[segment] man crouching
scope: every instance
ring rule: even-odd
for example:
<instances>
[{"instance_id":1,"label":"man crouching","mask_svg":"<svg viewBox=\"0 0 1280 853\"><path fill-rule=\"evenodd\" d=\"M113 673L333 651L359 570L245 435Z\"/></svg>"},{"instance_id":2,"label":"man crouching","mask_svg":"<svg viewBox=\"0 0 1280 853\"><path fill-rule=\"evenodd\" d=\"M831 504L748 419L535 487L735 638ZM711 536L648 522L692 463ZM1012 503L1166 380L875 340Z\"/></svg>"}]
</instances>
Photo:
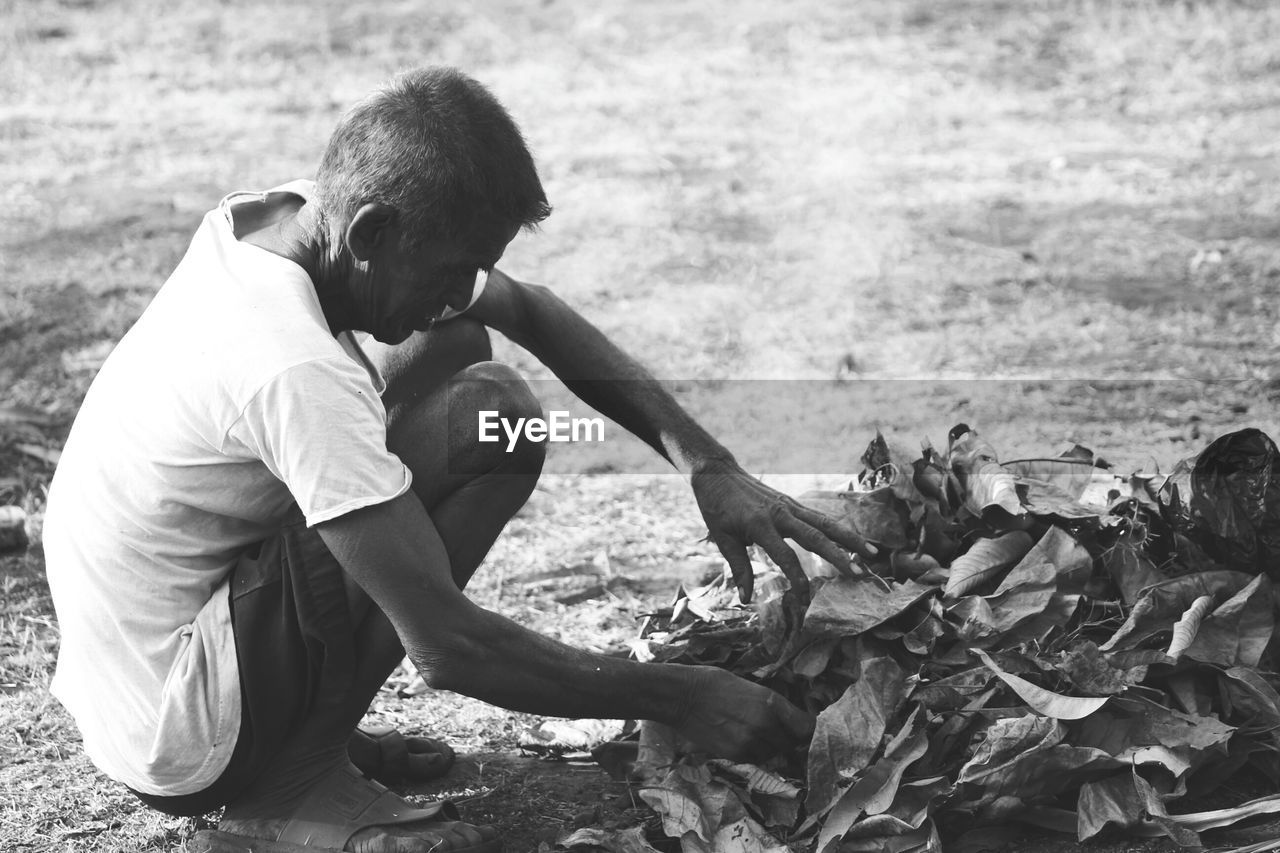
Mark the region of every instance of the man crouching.
<instances>
[{"instance_id":1,"label":"man crouching","mask_svg":"<svg viewBox=\"0 0 1280 853\"><path fill-rule=\"evenodd\" d=\"M745 599L751 595L750 543L764 547L803 595L807 582L786 537L847 569L846 547L865 549L858 535L751 479L637 364L546 288L517 282L495 269L509 241L550 213L531 157L512 118L480 84L451 69L420 69L402 75L343 117L328 146L315 181L229 195L206 216L183 260L96 376L74 424L51 488L44 532L48 572L63 637L53 692L73 714L93 762L155 809L181 816L225 809L218 831L199 833L192 850L498 852L497 831L462 823L447 803L417 810L375 781L383 758L355 728L381 685L406 653L429 683L515 710L551 716L649 719L668 723L705 751L756 761L809 737L813 720L776 694L718 669L637 663L573 650L475 605L461 593L501 530L530 494L542 469L543 445L524 440L513 448L477 440L477 411L496 411L509 418L537 416L540 406L514 371L491 360L487 328L498 330L533 353L587 403L622 424L689 476L712 539L726 558ZM437 773L450 758L441 746L427 763Z\"/></svg>"}]
</instances>

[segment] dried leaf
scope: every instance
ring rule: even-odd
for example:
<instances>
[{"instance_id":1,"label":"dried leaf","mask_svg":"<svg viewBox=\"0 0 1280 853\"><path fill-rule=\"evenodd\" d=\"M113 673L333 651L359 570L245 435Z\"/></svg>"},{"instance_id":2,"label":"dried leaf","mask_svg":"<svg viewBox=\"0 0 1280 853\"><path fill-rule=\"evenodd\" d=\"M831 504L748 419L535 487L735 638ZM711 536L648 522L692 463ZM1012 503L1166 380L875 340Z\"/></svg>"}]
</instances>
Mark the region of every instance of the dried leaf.
<instances>
[{"instance_id":1,"label":"dried leaf","mask_svg":"<svg viewBox=\"0 0 1280 853\"><path fill-rule=\"evenodd\" d=\"M935 591L936 587L909 581L901 584L888 582L889 589L885 589L881 580L863 576L856 578L842 578L826 582L817 592L804 617L804 632L816 637L844 637L860 634L900 614L917 601Z\"/></svg>"},{"instance_id":2,"label":"dried leaf","mask_svg":"<svg viewBox=\"0 0 1280 853\"><path fill-rule=\"evenodd\" d=\"M1252 800L1235 807L1192 813L1186 813L1173 816L1173 820L1190 829L1200 832L1232 825L1246 819L1271 814L1280 813L1280 794L1276 794Z\"/></svg>"},{"instance_id":3,"label":"dried leaf","mask_svg":"<svg viewBox=\"0 0 1280 853\"><path fill-rule=\"evenodd\" d=\"M1092 572L1092 558L1087 550L1072 534L1058 527L1052 527L1045 532L1031 549L1007 575L996 590L997 594L1023 584L1039 584L1044 582L1042 565L1047 564L1052 567L1053 576L1063 591L1079 591Z\"/></svg>"},{"instance_id":4,"label":"dried leaf","mask_svg":"<svg viewBox=\"0 0 1280 853\"><path fill-rule=\"evenodd\" d=\"M749 817L744 816L738 820L720 827L715 834L709 853L790 853L787 845L772 835L756 822Z\"/></svg>"},{"instance_id":5,"label":"dried leaf","mask_svg":"<svg viewBox=\"0 0 1280 853\"><path fill-rule=\"evenodd\" d=\"M1105 652L1115 648L1131 648L1154 634L1172 629L1174 621L1200 596L1207 595L1218 601L1224 600L1246 586L1252 579L1244 573L1231 571L1207 571L1175 578L1155 585L1144 591L1126 620L1111 638L1099 647Z\"/></svg>"},{"instance_id":6,"label":"dried leaf","mask_svg":"<svg viewBox=\"0 0 1280 853\"><path fill-rule=\"evenodd\" d=\"M641 788L638 794L662 819L664 833L669 837L680 838L687 834L692 834L704 841L709 842L712 835L697 799L684 792L663 787Z\"/></svg>"},{"instance_id":7,"label":"dried leaf","mask_svg":"<svg viewBox=\"0 0 1280 853\"><path fill-rule=\"evenodd\" d=\"M1184 713L1144 699L1127 697L1115 697L1107 709L1079 724L1075 729L1075 742L1101 748L1118 757L1135 746L1162 745L1172 748L1186 747L1195 752L1220 749L1236 730L1215 717Z\"/></svg>"},{"instance_id":8,"label":"dried leaf","mask_svg":"<svg viewBox=\"0 0 1280 853\"><path fill-rule=\"evenodd\" d=\"M1055 666L1080 690L1094 694L1112 695L1124 692L1129 687L1140 682L1146 677L1148 665L1139 665L1125 668L1116 666L1099 650L1096 644L1090 641L1085 641L1062 653L1061 659Z\"/></svg>"},{"instance_id":9,"label":"dried leaf","mask_svg":"<svg viewBox=\"0 0 1280 853\"><path fill-rule=\"evenodd\" d=\"M998 773L999 768L1025 754L1046 751L1061 742L1065 731L1060 723L1049 718L1032 715L1025 715L995 721L987 730L973 755L960 771L958 782L978 781L994 773Z\"/></svg>"},{"instance_id":10,"label":"dried leaf","mask_svg":"<svg viewBox=\"0 0 1280 853\"><path fill-rule=\"evenodd\" d=\"M999 464L994 449L965 424L952 428L948 459L948 465L959 481L962 489L963 506L974 515L990 522L999 524L1027 513L1018 497L1015 478L1009 471Z\"/></svg>"},{"instance_id":11,"label":"dried leaf","mask_svg":"<svg viewBox=\"0 0 1280 853\"><path fill-rule=\"evenodd\" d=\"M1195 639L1202 620L1213 604L1213 598L1207 594L1196 599L1174 626L1172 640L1166 652L1166 656L1176 661Z\"/></svg>"},{"instance_id":12,"label":"dried leaf","mask_svg":"<svg viewBox=\"0 0 1280 853\"><path fill-rule=\"evenodd\" d=\"M1280 695L1257 670L1249 667L1233 667L1224 671L1222 685L1229 699L1231 715L1227 719L1244 718L1244 726L1251 730L1273 731L1280 728Z\"/></svg>"},{"instance_id":13,"label":"dried leaf","mask_svg":"<svg viewBox=\"0 0 1280 853\"><path fill-rule=\"evenodd\" d=\"M908 514L907 505L898 498L891 487L885 486L867 491L812 491L804 493L797 498L799 502L832 517L849 523L866 539L883 549L892 550L906 547L909 543L907 538Z\"/></svg>"},{"instance_id":14,"label":"dried leaf","mask_svg":"<svg viewBox=\"0 0 1280 853\"><path fill-rule=\"evenodd\" d=\"M854 833L866 832L871 833L887 830L901 830L901 825L894 826L895 821L887 815L880 815L855 826L852 832L846 835L839 845L839 853L942 853L942 845L937 831L932 822L916 829L898 834L870 835L865 837L849 838Z\"/></svg>"},{"instance_id":15,"label":"dried leaf","mask_svg":"<svg viewBox=\"0 0 1280 853\"><path fill-rule=\"evenodd\" d=\"M1135 772L1131 770L1099 780L1087 782L1081 786L1077 807L1078 816L1077 835L1080 841L1089 840L1111 824L1129 829L1142 824L1154 824L1179 845L1200 847L1200 840L1196 833L1171 819L1163 803L1149 783Z\"/></svg>"},{"instance_id":16,"label":"dried leaf","mask_svg":"<svg viewBox=\"0 0 1280 853\"><path fill-rule=\"evenodd\" d=\"M866 469L863 476L873 478L876 486L882 485L889 487L900 500L912 505L923 504L927 500L914 483L915 461L904 452L888 444L878 429L876 435L860 459Z\"/></svg>"},{"instance_id":17,"label":"dried leaf","mask_svg":"<svg viewBox=\"0 0 1280 853\"><path fill-rule=\"evenodd\" d=\"M1126 765L1100 750L1061 743L1065 731L1057 721L1035 716L999 719L989 727L986 738L956 777L959 783L974 783L980 795L970 806L991 803L1004 796L1016 796L1023 799L1054 794L1074 787L1090 775L1110 769L1120 769Z\"/></svg>"},{"instance_id":18,"label":"dried leaf","mask_svg":"<svg viewBox=\"0 0 1280 853\"><path fill-rule=\"evenodd\" d=\"M1084 596L1055 593L1045 607L1042 613L1020 622L1002 636L998 644L999 648L1012 648L1024 643L1035 643L1043 645L1051 634L1069 622L1077 609L1080 599Z\"/></svg>"},{"instance_id":19,"label":"dried leaf","mask_svg":"<svg viewBox=\"0 0 1280 853\"><path fill-rule=\"evenodd\" d=\"M791 662L791 669L795 674L812 680L821 675L827 668L833 653L840 640L834 637L819 638L803 648Z\"/></svg>"},{"instance_id":20,"label":"dried leaf","mask_svg":"<svg viewBox=\"0 0 1280 853\"><path fill-rule=\"evenodd\" d=\"M607 853L659 853L656 849L648 843L644 836L643 826L636 826L627 829L615 830L593 827L579 829L557 841L555 847L571 850L575 847L585 847L603 850Z\"/></svg>"},{"instance_id":21,"label":"dried leaf","mask_svg":"<svg viewBox=\"0 0 1280 853\"><path fill-rule=\"evenodd\" d=\"M809 749L807 811L815 815L825 811L836 799L838 785L863 770L878 750L887 722L904 700L907 686L904 671L890 658L875 658L863 662L861 678L846 690L841 698L819 714Z\"/></svg>"},{"instance_id":22,"label":"dried leaf","mask_svg":"<svg viewBox=\"0 0 1280 853\"><path fill-rule=\"evenodd\" d=\"M1088 521L1103 524L1119 524L1118 520L1108 517L1106 506L1090 506L1073 499L1069 494L1060 490L1052 484L1032 479L1019 478L1015 480L1022 506L1027 513L1066 521Z\"/></svg>"},{"instance_id":23,"label":"dried leaf","mask_svg":"<svg viewBox=\"0 0 1280 853\"><path fill-rule=\"evenodd\" d=\"M1107 697L1097 698L1068 697L1044 689L1020 677L1004 671L982 650L975 649L974 654L1025 701L1031 709L1044 716L1056 719L1076 720L1085 717L1102 707L1107 701Z\"/></svg>"},{"instance_id":24,"label":"dried leaf","mask_svg":"<svg viewBox=\"0 0 1280 853\"><path fill-rule=\"evenodd\" d=\"M1073 457L1060 457L1058 458L1036 458L1007 461L1003 464L1016 478L1035 480L1052 485L1073 500L1078 500L1092 481L1095 469L1093 459Z\"/></svg>"},{"instance_id":25,"label":"dried leaf","mask_svg":"<svg viewBox=\"0 0 1280 853\"><path fill-rule=\"evenodd\" d=\"M549 719L527 729L520 739L519 746L521 750L545 756L560 756L573 753L584 753L599 745L622 736L627 728L624 720L573 719Z\"/></svg>"},{"instance_id":26,"label":"dried leaf","mask_svg":"<svg viewBox=\"0 0 1280 853\"><path fill-rule=\"evenodd\" d=\"M711 776L710 768L705 765L677 764L656 784L641 788L640 795L662 818L664 831L669 837L680 838L683 846L715 851L719 830L725 826L734 824L747 817L743 803L729 785Z\"/></svg>"},{"instance_id":27,"label":"dried leaf","mask_svg":"<svg viewBox=\"0 0 1280 853\"><path fill-rule=\"evenodd\" d=\"M950 572L944 592L944 598L957 598L971 591L985 581L1022 559L1032 549L1034 542L1030 535L1023 531L1012 531L995 538L977 540L968 551L955 559L950 568Z\"/></svg>"},{"instance_id":28,"label":"dried leaf","mask_svg":"<svg viewBox=\"0 0 1280 853\"><path fill-rule=\"evenodd\" d=\"M766 795L793 799L797 798L801 790L799 786L774 773L752 764L734 763L721 759L712 759L708 763L736 776L744 781L749 791Z\"/></svg>"},{"instance_id":29,"label":"dried leaf","mask_svg":"<svg viewBox=\"0 0 1280 853\"><path fill-rule=\"evenodd\" d=\"M886 810L892 802L905 769L924 754L928 746L928 740L917 708L887 750L885 755L842 795L828 815L820 833L817 850L822 851L834 840L843 836L862 813L877 814Z\"/></svg>"},{"instance_id":30,"label":"dried leaf","mask_svg":"<svg viewBox=\"0 0 1280 853\"><path fill-rule=\"evenodd\" d=\"M1191 644L1186 650L1187 656L1200 661L1228 667L1238 665L1257 667L1273 635L1275 624L1271 581L1267 576L1259 574L1241 590L1213 610L1203 621Z\"/></svg>"}]
</instances>

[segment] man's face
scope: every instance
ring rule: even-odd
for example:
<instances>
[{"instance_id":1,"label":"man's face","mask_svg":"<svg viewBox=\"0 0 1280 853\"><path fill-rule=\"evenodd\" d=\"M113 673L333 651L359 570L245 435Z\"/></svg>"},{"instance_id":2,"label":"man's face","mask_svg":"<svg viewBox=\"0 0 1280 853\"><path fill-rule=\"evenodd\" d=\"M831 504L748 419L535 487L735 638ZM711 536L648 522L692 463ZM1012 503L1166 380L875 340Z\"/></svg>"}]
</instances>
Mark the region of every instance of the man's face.
<instances>
[{"instance_id":1,"label":"man's face","mask_svg":"<svg viewBox=\"0 0 1280 853\"><path fill-rule=\"evenodd\" d=\"M448 307L459 311L467 307L477 284L477 277L485 275L498 261L518 229L503 230L501 234L459 244L454 242L431 241L411 249L403 247L397 228L370 258L365 279L358 290L363 296L361 326L381 342L392 345L401 343L414 332L424 330Z\"/></svg>"}]
</instances>

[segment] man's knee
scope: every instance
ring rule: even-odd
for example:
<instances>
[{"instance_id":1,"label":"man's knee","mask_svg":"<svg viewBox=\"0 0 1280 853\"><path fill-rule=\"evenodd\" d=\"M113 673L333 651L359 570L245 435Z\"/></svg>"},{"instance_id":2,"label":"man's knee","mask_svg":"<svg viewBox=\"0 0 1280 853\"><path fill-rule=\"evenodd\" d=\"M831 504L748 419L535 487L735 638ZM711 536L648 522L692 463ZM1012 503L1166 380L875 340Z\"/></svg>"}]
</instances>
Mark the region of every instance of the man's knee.
<instances>
[{"instance_id":1,"label":"man's knee","mask_svg":"<svg viewBox=\"0 0 1280 853\"><path fill-rule=\"evenodd\" d=\"M365 346L366 351L385 379L388 387L383 399L388 411L393 413L402 406L411 405L433 389L440 387L459 372L476 363L489 361L493 356L487 326L465 316L435 325L429 332L417 332L403 343L394 347L372 342Z\"/></svg>"},{"instance_id":2,"label":"man's knee","mask_svg":"<svg viewBox=\"0 0 1280 853\"><path fill-rule=\"evenodd\" d=\"M490 465L512 474L540 474L545 456L545 448L542 442L529 440L520 425L543 416L541 405L525 381L507 365L490 360L465 367L451 378L449 400L451 428L451 440L460 440L463 446L489 461Z\"/></svg>"}]
</instances>

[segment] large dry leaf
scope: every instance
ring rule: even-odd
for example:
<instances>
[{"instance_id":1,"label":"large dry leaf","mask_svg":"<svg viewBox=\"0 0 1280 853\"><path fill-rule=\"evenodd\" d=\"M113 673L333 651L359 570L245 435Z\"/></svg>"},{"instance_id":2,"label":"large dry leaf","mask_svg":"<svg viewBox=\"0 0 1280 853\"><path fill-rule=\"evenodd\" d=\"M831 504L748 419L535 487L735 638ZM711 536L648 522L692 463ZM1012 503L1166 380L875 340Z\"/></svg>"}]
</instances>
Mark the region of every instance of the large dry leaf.
<instances>
[{"instance_id":1,"label":"large dry leaf","mask_svg":"<svg viewBox=\"0 0 1280 853\"><path fill-rule=\"evenodd\" d=\"M983 651L975 648L974 652L983 662L990 669L1025 701L1030 708L1046 717L1063 720L1074 720L1083 718L1099 709L1108 701L1106 697L1099 698L1069 697L1042 688L1020 677L1004 671Z\"/></svg>"},{"instance_id":2,"label":"large dry leaf","mask_svg":"<svg viewBox=\"0 0 1280 853\"><path fill-rule=\"evenodd\" d=\"M1022 644L1031 643L1043 646L1050 635L1067 624L1075 613L1083 596L1064 594L1060 592L1054 594L1042 612L1017 624L1002 636L995 648L1014 648Z\"/></svg>"},{"instance_id":3,"label":"large dry leaf","mask_svg":"<svg viewBox=\"0 0 1280 853\"><path fill-rule=\"evenodd\" d=\"M1025 799L1057 793L1074 787L1091 774L1127 766L1099 749L1074 746L1061 742L1066 730L1057 721L1035 716L999 719L988 728L985 739L975 751L974 755L958 772L957 783L970 783L968 789L978 793L972 805L990 804L1007 795Z\"/></svg>"},{"instance_id":4,"label":"large dry leaf","mask_svg":"<svg viewBox=\"0 0 1280 853\"><path fill-rule=\"evenodd\" d=\"M1171 748L1188 748L1195 752L1222 749L1236 729L1215 717L1185 713L1145 699L1121 696L1114 698L1105 711L1076 725L1074 742L1099 747L1118 757L1134 746L1161 745Z\"/></svg>"},{"instance_id":5,"label":"large dry leaf","mask_svg":"<svg viewBox=\"0 0 1280 853\"><path fill-rule=\"evenodd\" d=\"M698 800L684 791L656 787L640 789L639 795L662 819L664 833L670 837L681 839L686 835L692 835L709 844L713 832L709 827Z\"/></svg>"},{"instance_id":6,"label":"large dry leaf","mask_svg":"<svg viewBox=\"0 0 1280 853\"><path fill-rule=\"evenodd\" d=\"M819 815L835 802L840 783L852 778L868 765L878 750L888 721L904 701L907 686L904 672L891 658L876 658L862 662L862 676L837 701L819 714L809 749L807 809L811 815Z\"/></svg>"},{"instance_id":7,"label":"large dry leaf","mask_svg":"<svg viewBox=\"0 0 1280 853\"><path fill-rule=\"evenodd\" d=\"M736 819L741 809L740 801L731 795L729 786L714 779L708 767L703 765L676 764L671 768L658 786L641 788L640 794L653 806L650 796L663 800L667 807L665 811L655 806L655 810L664 817L664 829L670 837L681 837L691 831L704 841L709 841L727 816L730 820ZM728 805L731 813L726 816L725 810Z\"/></svg>"},{"instance_id":8,"label":"large dry leaf","mask_svg":"<svg viewBox=\"0 0 1280 853\"><path fill-rule=\"evenodd\" d=\"M973 755L959 771L958 782L979 781L992 774L999 772L999 768L1026 754L1046 751L1061 742L1065 732L1063 726L1055 720L1034 715L1025 715L996 720L986 730Z\"/></svg>"},{"instance_id":9,"label":"large dry leaf","mask_svg":"<svg viewBox=\"0 0 1280 853\"><path fill-rule=\"evenodd\" d=\"M1257 667L1272 637L1275 625L1272 586L1268 576L1259 574L1241 590L1213 610L1202 622L1191 643L1186 649L1187 656L1200 661L1228 667L1237 665Z\"/></svg>"},{"instance_id":10,"label":"large dry leaf","mask_svg":"<svg viewBox=\"0 0 1280 853\"><path fill-rule=\"evenodd\" d=\"M1148 782L1134 771L1130 770L1100 780L1086 782L1082 785L1078 796L1077 811L1078 815L1077 836L1080 841L1086 841L1111 825L1129 829L1141 824L1147 825L1154 824L1179 845L1199 847L1200 841L1196 833L1172 820L1162 801Z\"/></svg>"},{"instance_id":11,"label":"large dry leaf","mask_svg":"<svg viewBox=\"0 0 1280 853\"><path fill-rule=\"evenodd\" d=\"M1041 564L1044 574L1041 585L1023 585L992 596L967 595L947 610L947 614L951 621L958 624L957 632L960 639L976 647L989 647L996 644L1007 646L1005 634L1024 622L1039 621L1055 596L1052 566Z\"/></svg>"},{"instance_id":12,"label":"large dry leaf","mask_svg":"<svg viewBox=\"0 0 1280 853\"><path fill-rule=\"evenodd\" d=\"M1234 807L1191 813L1186 813L1173 816L1174 820L1190 829L1200 832L1232 825L1246 819L1272 814L1280 813L1280 794L1274 794L1249 801Z\"/></svg>"},{"instance_id":13,"label":"large dry leaf","mask_svg":"<svg viewBox=\"0 0 1280 853\"><path fill-rule=\"evenodd\" d=\"M685 853L755 853L778 850L778 842L750 818L740 797L731 785L713 777L707 765L676 764L659 783L640 788L640 796L662 819L664 831L669 837L678 838ZM726 833L722 830L731 826L733 831Z\"/></svg>"},{"instance_id":14,"label":"large dry leaf","mask_svg":"<svg viewBox=\"0 0 1280 853\"><path fill-rule=\"evenodd\" d=\"M1045 582L1042 566L1046 564L1052 567L1052 574L1057 582L1058 588L1064 591L1079 591L1092 572L1092 558L1087 549L1070 533L1057 527L1051 527L1006 575L997 589L996 594L1024 584L1041 584Z\"/></svg>"},{"instance_id":15,"label":"large dry leaf","mask_svg":"<svg viewBox=\"0 0 1280 853\"><path fill-rule=\"evenodd\" d=\"M963 506L974 515L996 524L1003 523L1026 513L1018 496L1015 479L1012 473L999 464L994 449L974 431L962 424L952 429L947 461L951 470L958 479L962 489Z\"/></svg>"},{"instance_id":16,"label":"large dry leaf","mask_svg":"<svg viewBox=\"0 0 1280 853\"><path fill-rule=\"evenodd\" d=\"M923 756L928 746L928 739L918 707L886 750L886 754L843 794L829 813L819 835L817 851L824 851L830 843L844 835L864 812L870 815L879 814L886 811L892 803L904 772L909 765Z\"/></svg>"},{"instance_id":17,"label":"large dry leaf","mask_svg":"<svg viewBox=\"0 0 1280 853\"><path fill-rule=\"evenodd\" d=\"M943 848L936 827L931 822L916 829L895 834L871 835L866 837L850 838L847 834L839 846L840 853L942 853ZM866 832L889 830L899 830L900 826L891 825L892 819L888 816L882 815L864 822ZM864 831L863 825L855 827L854 832Z\"/></svg>"},{"instance_id":18,"label":"large dry leaf","mask_svg":"<svg viewBox=\"0 0 1280 853\"><path fill-rule=\"evenodd\" d=\"M917 601L935 591L937 587L910 581L901 584L890 582L886 590L884 581L864 576L856 578L841 578L825 582L814 597L804 617L804 632L815 637L844 637L860 634L900 614Z\"/></svg>"},{"instance_id":19,"label":"large dry leaf","mask_svg":"<svg viewBox=\"0 0 1280 853\"><path fill-rule=\"evenodd\" d=\"M888 485L868 491L813 491L804 493L797 498L799 502L830 516L845 521L855 528L865 538L885 551L907 547L908 507Z\"/></svg>"},{"instance_id":20,"label":"large dry leaf","mask_svg":"<svg viewBox=\"0 0 1280 853\"><path fill-rule=\"evenodd\" d=\"M994 595L985 597L991 616L991 624L997 634L1004 634L1025 620L1031 619L1043 613L1057 592L1057 572L1055 566L1047 562L1040 562L1027 565L1028 560L1024 559L1014 570L1017 574L1016 583L1010 585L1008 576Z\"/></svg>"},{"instance_id":21,"label":"large dry leaf","mask_svg":"<svg viewBox=\"0 0 1280 853\"><path fill-rule=\"evenodd\" d=\"M1270 732L1280 729L1280 694L1256 669L1249 667L1233 667L1223 671L1222 686L1225 690L1232 714L1228 719L1244 718L1242 728Z\"/></svg>"},{"instance_id":22,"label":"large dry leaf","mask_svg":"<svg viewBox=\"0 0 1280 853\"><path fill-rule=\"evenodd\" d=\"M968 593L1003 570L1017 563L1030 551L1034 543L1032 537L1024 531L1013 531L994 538L977 540L967 552L953 560L944 592L944 598L953 599Z\"/></svg>"},{"instance_id":23,"label":"large dry leaf","mask_svg":"<svg viewBox=\"0 0 1280 853\"><path fill-rule=\"evenodd\" d=\"M1251 580L1250 576L1236 571L1207 571L1180 577L1157 584L1145 590L1136 603L1125 622L1100 648L1104 650L1132 648L1150 636L1165 631L1171 631L1174 623L1197 598L1207 595L1217 601L1225 600L1246 586Z\"/></svg>"},{"instance_id":24,"label":"large dry leaf","mask_svg":"<svg viewBox=\"0 0 1280 853\"><path fill-rule=\"evenodd\" d=\"M1016 482L1019 496L1024 510L1030 514L1068 522L1087 521L1094 525L1110 526L1120 523L1118 519L1109 517L1105 507L1091 505L1078 501L1052 484L1033 479L1017 478Z\"/></svg>"},{"instance_id":25,"label":"large dry leaf","mask_svg":"<svg viewBox=\"0 0 1280 853\"><path fill-rule=\"evenodd\" d=\"M1079 500L1092 481L1096 470L1092 459L1073 457L1060 457L1056 458L1037 458L1013 460L1002 463L1016 478L1034 480L1050 484L1073 500Z\"/></svg>"}]
</instances>

